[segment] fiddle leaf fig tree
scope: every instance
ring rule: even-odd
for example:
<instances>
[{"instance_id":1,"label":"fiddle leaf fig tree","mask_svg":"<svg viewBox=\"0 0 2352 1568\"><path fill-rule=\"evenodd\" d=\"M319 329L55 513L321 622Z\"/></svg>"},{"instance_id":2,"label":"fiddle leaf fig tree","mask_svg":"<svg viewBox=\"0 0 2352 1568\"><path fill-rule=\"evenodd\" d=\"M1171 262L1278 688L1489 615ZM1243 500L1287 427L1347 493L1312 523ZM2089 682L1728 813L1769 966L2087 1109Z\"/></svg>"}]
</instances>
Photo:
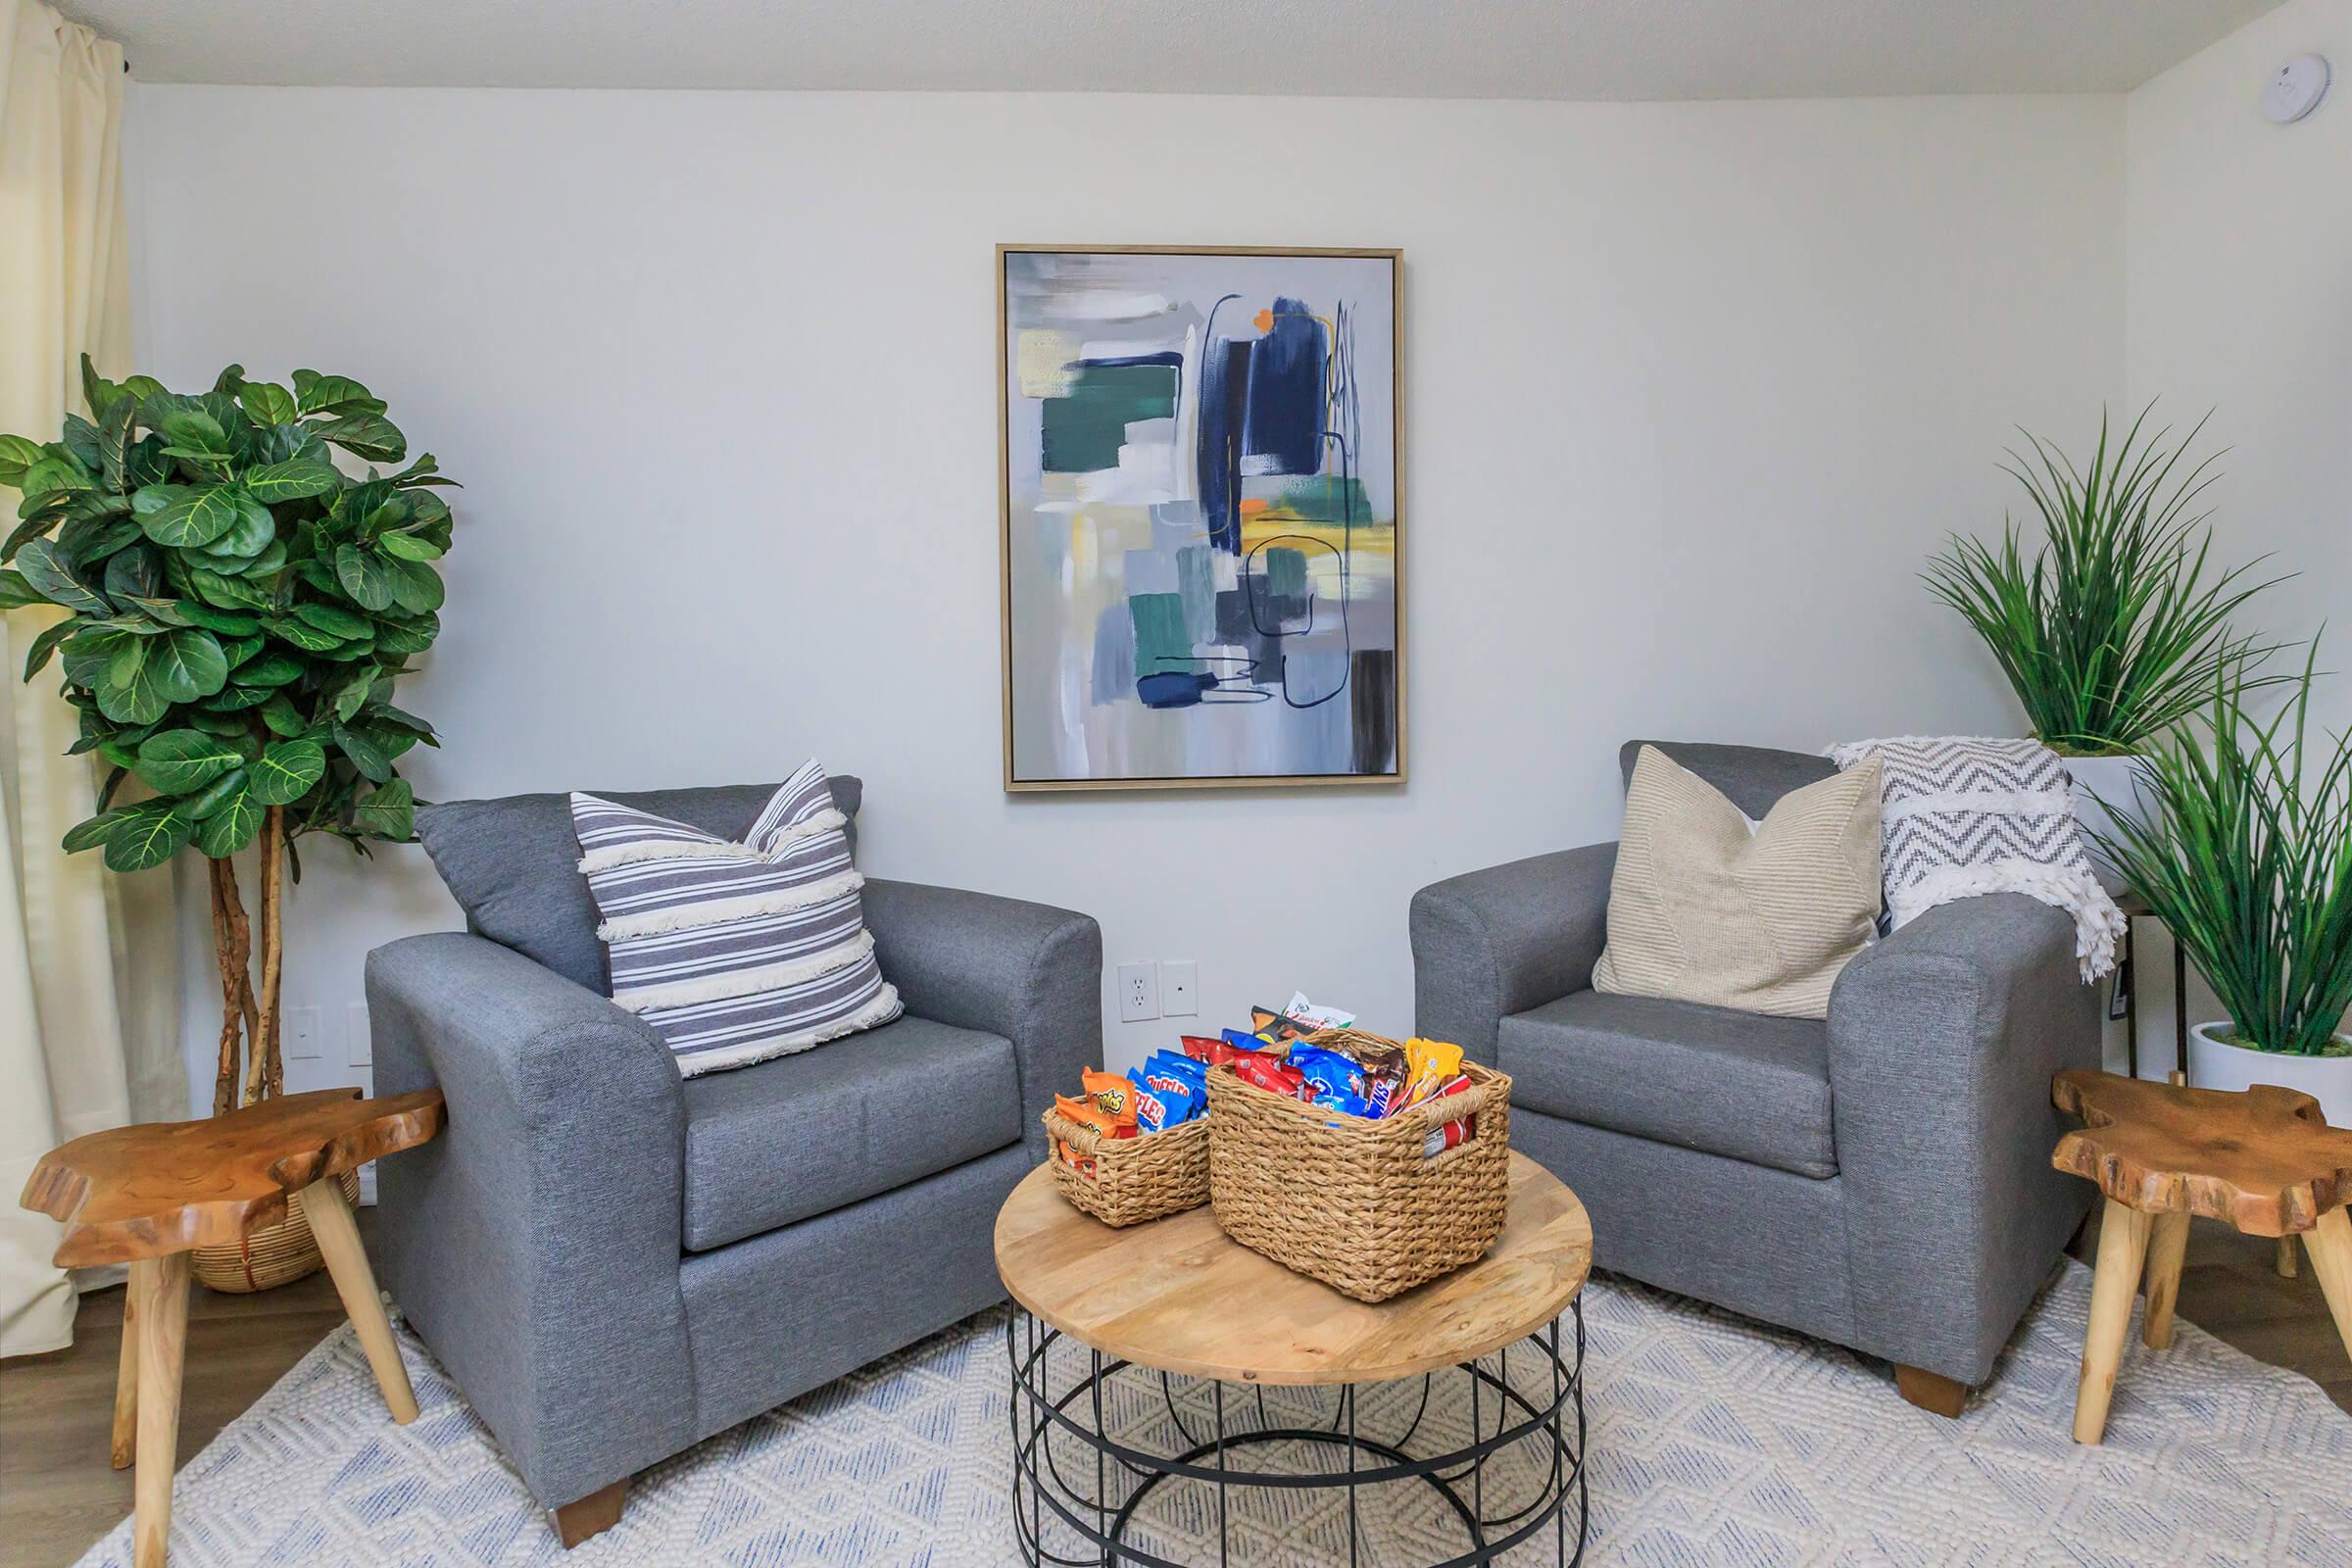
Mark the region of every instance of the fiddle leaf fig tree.
<instances>
[{"instance_id":1,"label":"fiddle leaf fig tree","mask_svg":"<svg viewBox=\"0 0 2352 1568\"><path fill-rule=\"evenodd\" d=\"M444 586L434 564L451 545L452 511L435 490L450 484L427 454L388 473L370 465L401 465L408 443L368 388L347 377L297 369L289 386L249 379L232 365L203 394L175 394L146 375L113 383L82 361L87 416L69 415L56 440L0 434L0 484L19 491L18 523L0 550L0 607L54 605L69 612L32 638L22 676L30 682L55 664L80 723L73 754L93 753L109 766L94 815L64 836L67 851L98 850L116 871L145 870L193 845L208 860L224 1012L216 1113L237 1103L241 1042L247 1102L281 1092L277 1045L283 870L299 875L298 839L329 833L366 855L371 842L411 842L416 799L397 762L416 744L437 745L430 724L393 704L395 682L435 640ZM251 978L252 940L230 857L258 845L263 965L258 997ZM116 805L123 782L135 777L152 796Z\"/></svg>"}]
</instances>

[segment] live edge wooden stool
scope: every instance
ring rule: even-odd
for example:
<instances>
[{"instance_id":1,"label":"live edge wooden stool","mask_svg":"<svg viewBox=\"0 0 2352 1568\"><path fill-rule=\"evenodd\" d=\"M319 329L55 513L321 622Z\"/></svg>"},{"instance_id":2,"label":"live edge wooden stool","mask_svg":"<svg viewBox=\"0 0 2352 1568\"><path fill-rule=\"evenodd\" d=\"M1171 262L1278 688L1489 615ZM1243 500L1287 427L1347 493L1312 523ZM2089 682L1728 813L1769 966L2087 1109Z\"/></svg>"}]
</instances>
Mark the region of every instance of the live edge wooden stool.
<instances>
[{"instance_id":1,"label":"live edge wooden stool","mask_svg":"<svg viewBox=\"0 0 2352 1568\"><path fill-rule=\"evenodd\" d=\"M2106 1199L2073 1432L2079 1444L2101 1443L2133 1299L2145 1263L2146 1302L2141 1336L2151 1349L2169 1348L2189 1219L2193 1214L2224 1220L2245 1234L2276 1238L2301 1236L2348 1351L2352 1351L2352 1130L2329 1128L2313 1097L2280 1087L2261 1086L2232 1094L2084 1071L2068 1071L2054 1078L2053 1100L2060 1110L2082 1116L2086 1125L2062 1137L2052 1155L2054 1167L2094 1181Z\"/></svg>"},{"instance_id":2,"label":"live edge wooden stool","mask_svg":"<svg viewBox=\"0 0 2352 1568\"><path fill-rule=\"evenodd\" d=\"M134 1568L161 1568L166 1563L191 1265L190 1249L239 1241L247 1229L282 1220L289 1196L299 1201L395 1422L413 1421L417 1407L353 1217L335 1179L370 1159L419 1145L439 1134L445 1113L440 1091L363 1101L357 1088L288 1095L206 1120L129 1126L78 1138L46 1154L35 1167L20 1201L66 1223L54 1261L60 1268L126 1262L130 1273L114 1408L112 1459L118 1469L132 1462L135 1425Z\"/></svg>"}]
</instances>

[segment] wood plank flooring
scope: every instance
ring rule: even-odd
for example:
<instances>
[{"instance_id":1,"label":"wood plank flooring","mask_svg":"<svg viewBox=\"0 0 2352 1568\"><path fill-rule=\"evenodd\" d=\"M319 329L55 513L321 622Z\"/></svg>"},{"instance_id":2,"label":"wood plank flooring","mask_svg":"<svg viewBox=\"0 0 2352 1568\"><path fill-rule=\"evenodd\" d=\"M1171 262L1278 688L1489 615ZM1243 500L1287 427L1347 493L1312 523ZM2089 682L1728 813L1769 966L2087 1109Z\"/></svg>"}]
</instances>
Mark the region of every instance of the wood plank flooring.
<instances>
[{"instance_id":1,"label":"wood plank flooring","mask_svg":"<svg viewBox=\"0 0 2352 1568\"><path fill-rule=\"evenodd\" d=\"M131 1472L109 1469L107 1452L122 1291L119 1288L85 1297L72 1349L0 1363L0 1568L59 1568L74 1561L131 1509ZM2352 1367L2306 1261L2295 1280L2281 1279L2273 1270L2273 1245L2199 1220L2193 1229L2180 1294L2180 1316L2255 1357L2311 1376L2343 1408L2352 1412ZM192 1298L179 1454L190 1458L344 1318L327 1277L322 1271L293 1286L255 1296L220 1296L197 1287ZM372 1209L360 1212L363 1234L372 1239Z\"/></svg>"}]
</instances>

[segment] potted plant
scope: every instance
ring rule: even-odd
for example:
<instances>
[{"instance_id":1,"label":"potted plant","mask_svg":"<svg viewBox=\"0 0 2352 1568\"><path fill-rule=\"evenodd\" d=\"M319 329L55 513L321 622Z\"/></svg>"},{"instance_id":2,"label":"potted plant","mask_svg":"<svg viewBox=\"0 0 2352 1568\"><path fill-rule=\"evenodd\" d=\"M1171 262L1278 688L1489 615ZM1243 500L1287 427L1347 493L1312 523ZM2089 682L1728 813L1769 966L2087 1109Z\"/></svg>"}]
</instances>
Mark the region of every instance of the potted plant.
<instances>
[{"instance_id":1,"label":"potted plant","mask_svg":"<svg viewBox=\"0 0 2352 1568\"><path fill-rule=\"evenodd\" d=\"M395 679L436 639L443 585L433 564L449 546L453 520L429 454L389 474L344 472L335 452L368 463L399 464L407 444L378 400L350 378L298 369L287 386L249 379L233 365L202 395L174 394L145 375L113 384L82 361L88 418L71 415L54 441L0 434L0 483L21 491L20 523L0 551L0 606L55 605L66 612L32 639L23 675L29 682L57 659L80 727L74 754L92 753L108 765L95 815L65 835L67 851L97 849L122 873L157 866L191 845L205 857L223 1007L213 1113L283 1093L279 1035L285 874L299 878L298 841L323 832L367 855L370 841L411 842L415 800L396 760L418 741L436 745L430 724L392 704ZM255 1289L311 1271L318 1257L297 1205L282 1226L255 1234L244 1248L199 1249L195 1269L215 1289ZM256 934L231 858L256 849L260 974L252 973Z\"/></svg>"},{"instance_id":2,"label":"potted plant","mask_svg":"<svg viewBox=\"0 0 2352 1568\"><path fill-rule=\"evenodd\" d=\"M2190 1077L2200 1087L2232 1090L2258 1083L2285 1085L2316 1096L2331 1125L2352 1126L2352 1039L2343 1032L2352 1001L2352 733L2315 748L2307 731L2317 639L2292 701L2266 722L2249 713L2237 670L2217 671L2204 741L2183 732L2139 762L2140 811L2120 815L2102 847L2153 912L2167 924L2230 1014L2227 1020L2200 1024L2191 1031Z\"/></svg>"},{"instance_id":3,"label":"potted plant","mask_svg":"<svg viewBox=\"0 0 2352 1568\"><path fill-rule=\"evenodd\" d=\"M2251 687L2271 683L2253 670L2278 647L2231 631L2230 615L2271 582L2246 580L2256 563L2209 576L2210 514L2190 510L2210 483L2217 453L2182 471L2181 466L2204 421L2175 444L2166 428L2142 438L2150 407L2115 444L2103 416L2097 446L2082 470L2053 445L2025 431L2033 458L2011 451L2006 470L2024 485L2041 523L2041 539L2029 556L2018 521L2008 518L1998 547L1954 535L1924 576L1934 594L1964 616L1991 651L2024 708L2034 736L2061 756L2074 782L2077 814L2092 842L2115 827L2103 800L2131 809L2134 758L2198 708L2224 666ZM2104 863L2097 868L2113 890L2118 872Z\"/></svg>"}]
</instances>

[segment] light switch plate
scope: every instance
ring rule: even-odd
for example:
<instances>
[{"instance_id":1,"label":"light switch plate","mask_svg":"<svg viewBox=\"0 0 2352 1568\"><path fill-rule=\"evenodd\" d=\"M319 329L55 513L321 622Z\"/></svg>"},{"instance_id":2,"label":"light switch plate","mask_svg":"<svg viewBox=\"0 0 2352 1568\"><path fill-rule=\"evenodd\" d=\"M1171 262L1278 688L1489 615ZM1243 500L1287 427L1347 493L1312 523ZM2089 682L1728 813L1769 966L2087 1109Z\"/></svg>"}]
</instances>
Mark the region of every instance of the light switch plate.
<instances>
[{"instance_id":1,"label":"light switch plate","mask_svg":"<svg viewBox=\"0 0 2352 1568\"><path fill-rule=\"evenodd\" d=\"M284 1010L280 1054L284 1060L314 1060L321 1057L321 1012L317 1005L288 1007Z\"/></svg>"},{"instance_id":2,"label":"light switch plate","mask_svg":"<svg viewBox=\"0 0 2352 1568\"><path fill-rule=\"evenodd\" d=\"M1164 960L1160 965L1160 992L1162 1016L1193 1016L1198 1014L1197 988L1197 963L1193 960Z\"/></svg>"},{"instance_id":3,"label":"light switch plate","mask_svg":"<svg viewBox=\"0 0 2352 1568\"><path fill-rule=\"evenodd\" d=\"M1160 1016L1158 972L1155 962L1121 963L1116 970L1119 1015L1123 1022L1149 1021Z\"/></svg>"}]
</instances>

